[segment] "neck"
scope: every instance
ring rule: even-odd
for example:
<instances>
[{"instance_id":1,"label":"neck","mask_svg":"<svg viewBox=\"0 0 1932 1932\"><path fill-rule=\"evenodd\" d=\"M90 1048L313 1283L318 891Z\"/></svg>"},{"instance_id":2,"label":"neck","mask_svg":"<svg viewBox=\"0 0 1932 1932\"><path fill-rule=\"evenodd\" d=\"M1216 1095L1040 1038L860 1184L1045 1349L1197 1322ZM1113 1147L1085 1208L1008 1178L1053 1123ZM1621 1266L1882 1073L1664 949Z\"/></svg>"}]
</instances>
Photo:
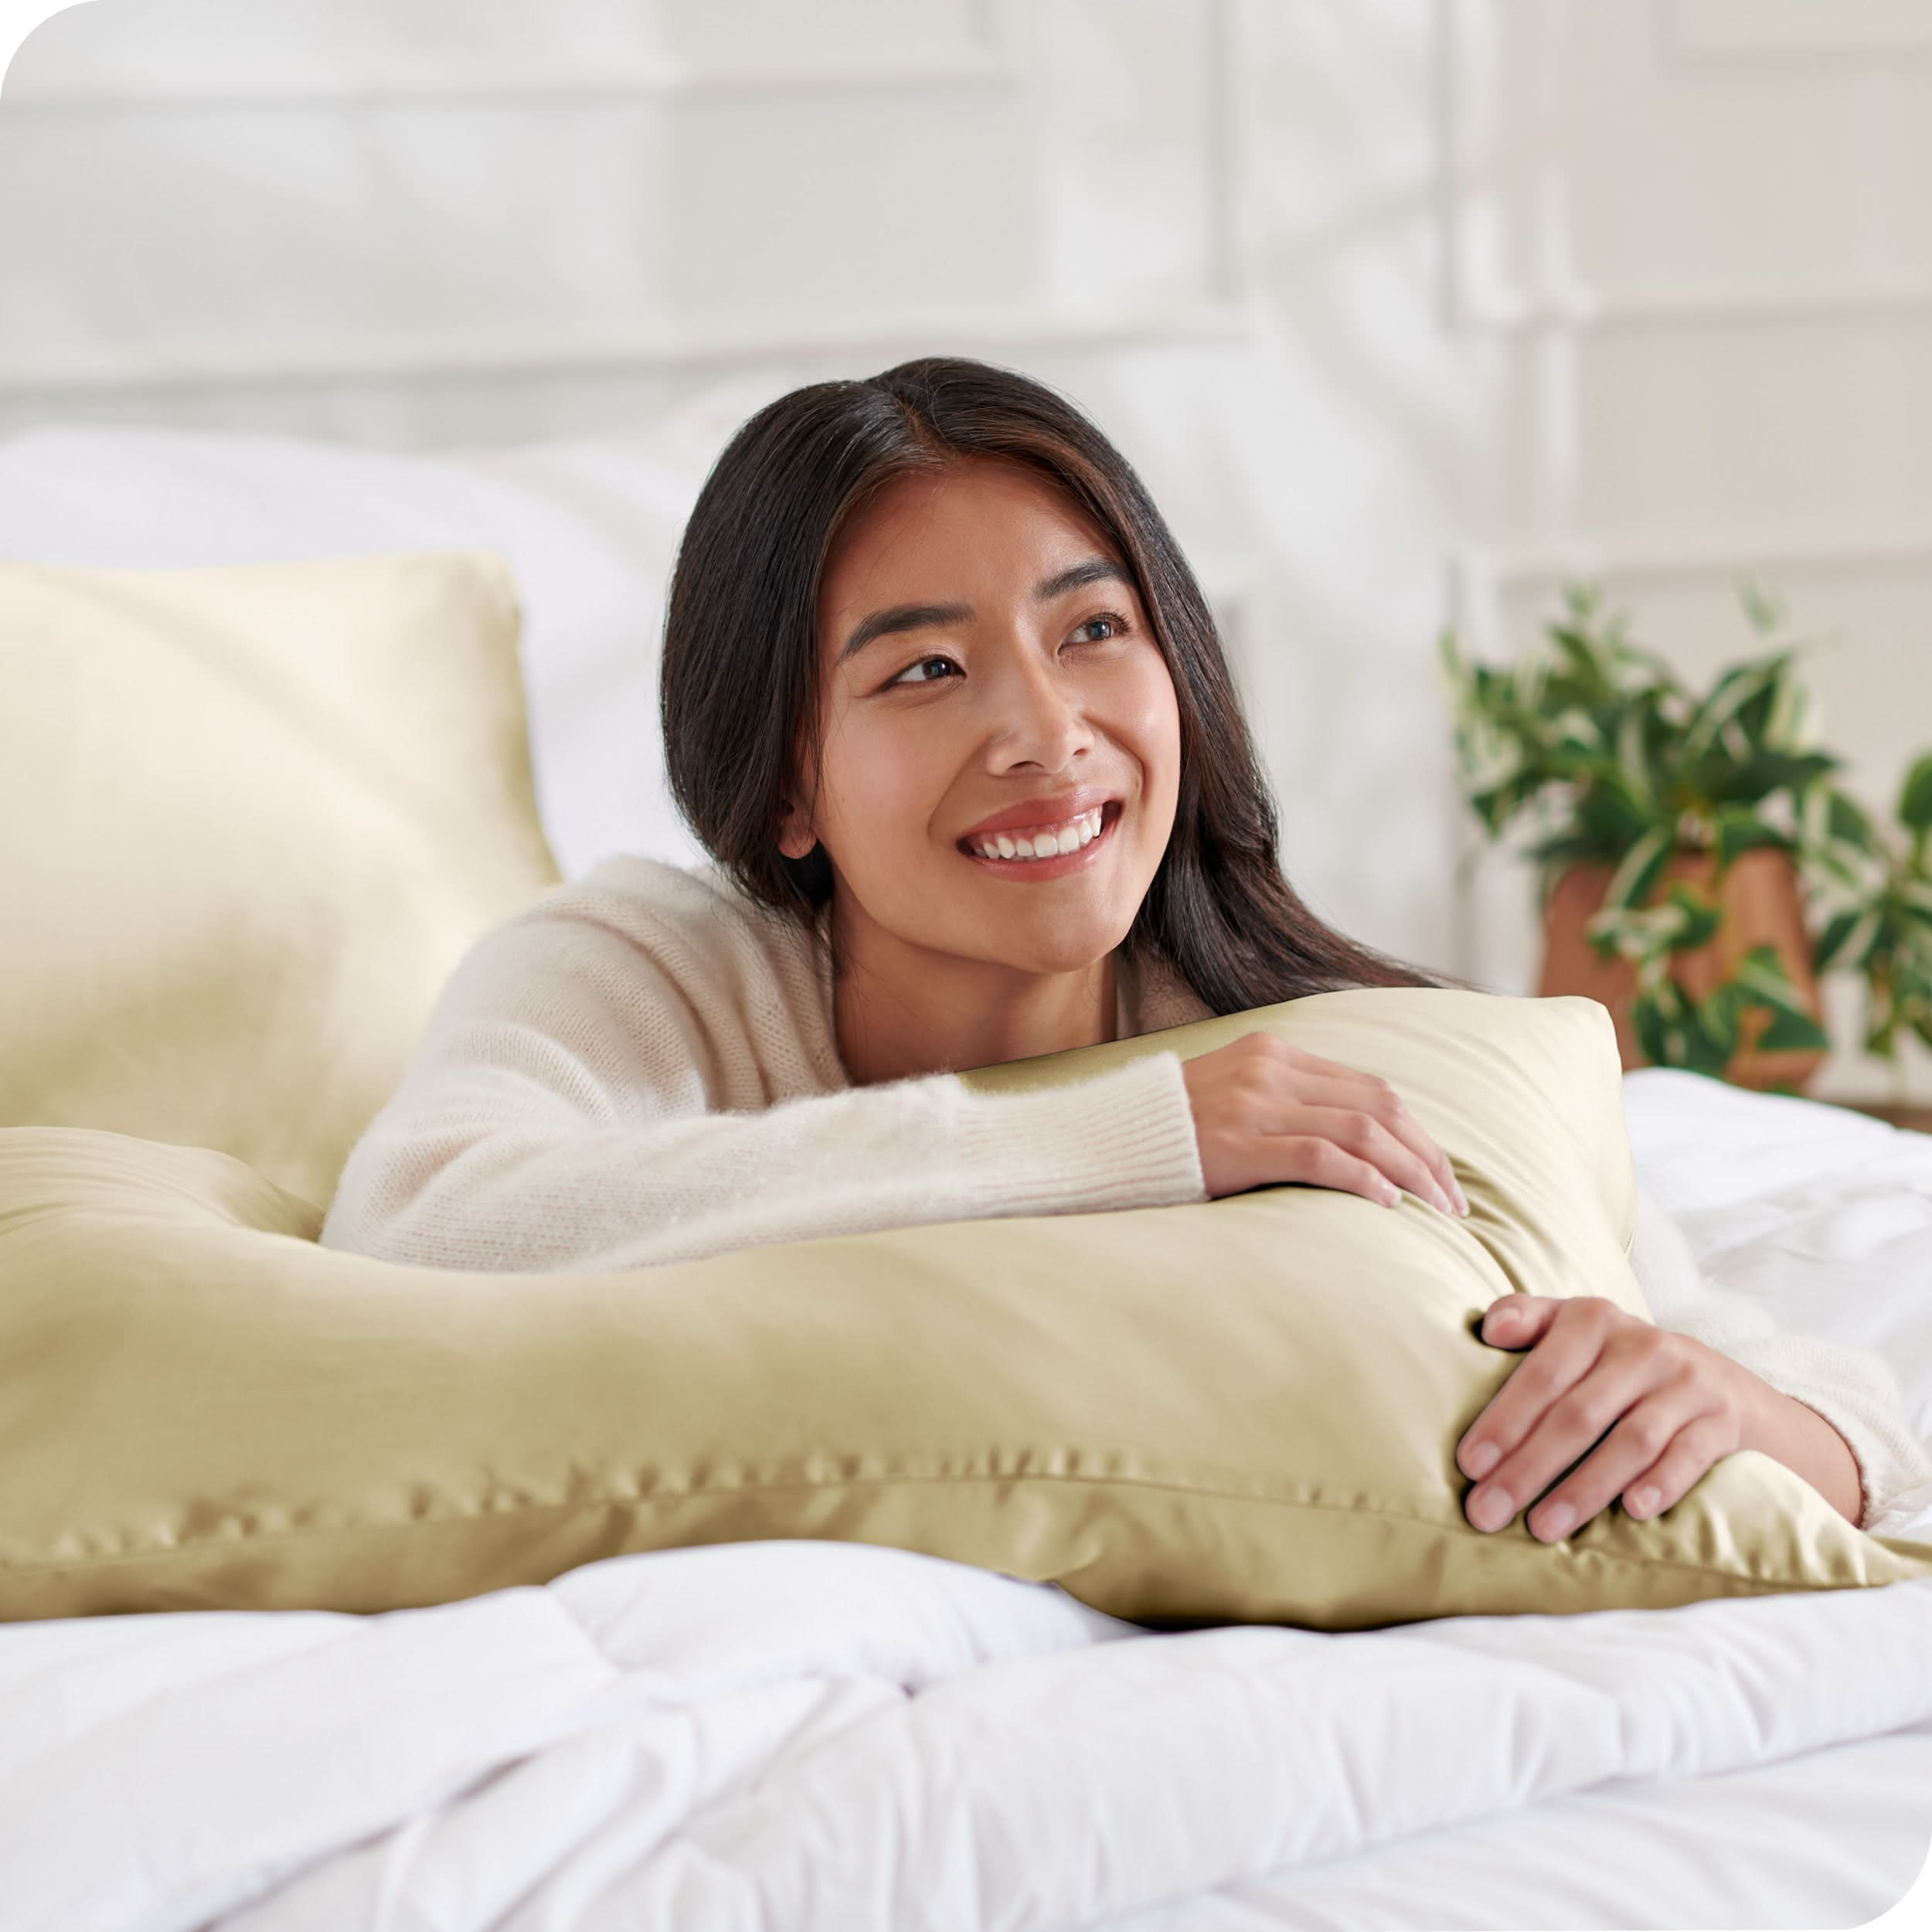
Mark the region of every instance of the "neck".
<instances>
[{"instance_id":1,"label":"neck","mask_svg":"<svg viewBox=\"0 0 1932 1932\"><path fill-rule=\"evenodd\" d=\"M1111 1041L1117 1036L1117 954L1112 951L1072 971L1041 972L916 947L875 927L855 934L842 925L835 900L829 926L833 956L832 995L835 1032L840 1060L854 1087L993 1065Z\"/></svg>"}]
</instances>

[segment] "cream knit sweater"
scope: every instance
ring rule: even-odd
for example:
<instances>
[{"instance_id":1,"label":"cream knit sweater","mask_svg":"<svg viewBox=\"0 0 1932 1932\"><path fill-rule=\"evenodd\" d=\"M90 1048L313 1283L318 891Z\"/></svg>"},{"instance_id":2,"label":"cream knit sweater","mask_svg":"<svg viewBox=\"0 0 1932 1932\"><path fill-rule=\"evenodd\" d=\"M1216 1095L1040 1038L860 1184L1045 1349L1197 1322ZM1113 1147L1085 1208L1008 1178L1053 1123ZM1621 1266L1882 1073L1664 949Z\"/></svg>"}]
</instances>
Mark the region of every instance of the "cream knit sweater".
<instances>
[{"instance_id":1,"label":"cream knit sweater","mask_svg":"<svg viewBox=\"0 0 1932 1932\"><path fill-rule=\"evenodd\" d=\"M1207 1199L1179 1056L1161 1052L1072 1088L1000 1095L974 1094L951 1073L852 1088L837 1053L830 967L797 926L747 900L719 871L618 854L482 937L458 962L401 1083L350 1154L320 1236L321 1244L417 1265L489 1270L614 1270L692 1259L757 1245L985 1216L1100 1211ZM1757 1303L1702 1283L1681 1231L1641 1192L1632 1264L1660 1325L1694 1335L1825 1416L1845 1438L1860 1468L1868 1526L1900 1490L1932 1478L1932 1460L1909 1432L1890 1369L1876 1353L1778 1331ZM1206 1016L1207 1009L1179 977L1157 965L1144 977L1117 961L1117 1032L1129 1038Z\"/></svg>"}]
</instances>

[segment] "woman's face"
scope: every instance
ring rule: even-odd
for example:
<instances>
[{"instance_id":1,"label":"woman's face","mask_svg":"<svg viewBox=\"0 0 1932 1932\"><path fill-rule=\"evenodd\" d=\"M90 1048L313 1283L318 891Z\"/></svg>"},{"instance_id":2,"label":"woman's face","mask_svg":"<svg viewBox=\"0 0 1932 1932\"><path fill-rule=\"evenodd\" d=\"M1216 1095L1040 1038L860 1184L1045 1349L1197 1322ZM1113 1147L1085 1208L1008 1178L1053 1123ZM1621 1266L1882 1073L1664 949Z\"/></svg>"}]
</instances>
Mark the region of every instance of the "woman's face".
<instances>
[{"instance_id":1,"label":"woman's face","mask_svg":"<svg viewBox=\"0 0 1932 1932\"><path fill-rule=\"evenodd\" d=\"M1172 828L1178 792L1180 734L1174 687L1121 553L1051 481L1016 462L975 457L892 481L854 514L827 561L817 616L825 755L818 794L787 818L781 849L798 858L822 842L836 873L837 912L849 934L875 926L914 947L1044 974L1090 965L1125 937L1157 869ZM1021 857L1016 838L1043 832L1085 836L1099 808L1100 832L1088 845L1046 860ZM1015 843L1012 857L976 856L990 820Z\"/></svg>"}]
</instances>

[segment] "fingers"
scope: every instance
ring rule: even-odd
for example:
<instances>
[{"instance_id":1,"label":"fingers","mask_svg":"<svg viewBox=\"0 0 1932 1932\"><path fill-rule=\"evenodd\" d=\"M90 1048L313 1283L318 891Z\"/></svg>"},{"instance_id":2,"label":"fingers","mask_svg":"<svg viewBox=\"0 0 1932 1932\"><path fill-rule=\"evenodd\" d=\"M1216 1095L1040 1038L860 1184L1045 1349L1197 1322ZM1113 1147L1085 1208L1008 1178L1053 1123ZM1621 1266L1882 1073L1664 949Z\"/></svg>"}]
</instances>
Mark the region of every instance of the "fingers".
<instances>
[{"instance_id":1,"label":"fingers","mask_svg":"<svg viewBox=\"0 0 1932 1932\"><path fill-rule=\"evenodd\" d=\"M1257 1186L1298 1182L1351 1192L1397 1206L1403 1189L1440 1211L1460 1216L1469 1213L1469 1204L1447 1155L1421 1128L1389 1082L1307 1053L1267 1031L1254 1031L1185 1062L1182 1068L1207 1189L1211 1199ZM1319 1153L1316 1143L1327 1142L1332 1151Z\"/></svg>"},{"instance_id":2,"label":"fingers","mask_svg":"<svg viewBox=\"0 0 1932 1932\"><path fill-rule=\"evenodd\" d=\"M1392 1182L1444 1213L1461 1218L1460 1188L1453 1195L1438 1182L1432 1165L1379 1116L1350 1105L1301 1104L1285 1109L1281 1131L1289 1136L1311 1136L1326 1139Z\"/></svg>"},{"instance_id":3,"label":"fingers","mask_svg":"<svg viewBox=\"0 0 1932 1932\"><path fill-rule=\"evenodd\" d=\"M1401 1192L1379 1168L1331 1140L1318 1135L1269 1137L1279 1141L1281 1178L1340 1191L1352 1192L1389 1207L1399 1206Z\"/></svg>"},{"instance_id":4,"label":"fingers","mask_svg":"<svg viewBox=\"0 0 1932 1932\"><path fill-rule=\"evenodd\" d=\"M1679 1430L1696 1419L1702 1406L1692 1383L1678 1374L1675 1357L1651 1325L1637 1321L1599 1297L1556 1301L1512 1295L1495 1304L1483 1326L1483 1338L1507 1346L1535 1345L1457 1447L1458 1464L1478 1485L1464 1500L1467 1519L1480 1530L1500 1529L1533 1502L1526 1526L1543 1540L1555 1539L1580 1526L1664 1457ZM1565 1480L1548 1496L1543 1492L1561 1475Z\"/></svg>"},{"instance_id":5,"label":"fingers","mask_svg":"<svg viewBox=\"0 0 1932 1932\"><path fill-rule=\"evenodd\" d=\"M1679 1430L1665 1454L1621 1488L1627 1514L1641 1519L1660 1514L1680 1500L1719 1460L1735 1451L1738 1445L1720 1416L1706 1414Z\"/></svg>"},{"instance_id":6,"label":"fingers","mask_svg":"<svg viewBox=\"0 0 1932 1932\"><path fill-rule=\"evenodd\" d=\"M1298 1091L1304 1104L1332 1106L1365 1114L1380 1124L1427 1171L1433 1186L1450 1202L1450 1211L1466 1216L1469 1206L1448 1157L1417 1121L1398 1092L1385 1080L1304 1056ZM1416 1188L1402 1175L1386 1169L1396 1181L1426 1199L1434 1199L1434 1192Z\"/></svg>"},{"instance_id":7,"label":"fingers","mask_svg":"<svg viewBox=\"0 0 1932 1932\"><path fill-rule=\"evenodd\" d=\"M1570 1533L1588 1522L1621 1494L1627 1513L1638 1517L1655 1514L1680 1498L1733 1446L1726 1440L1722 1417L1708 1413L1684 1420L1685 1406L1679 1391L1666 1386L1638 1402L1612 1428L1605 1440L1573 1474L1537 1504L1528 1521L1531 1532L1546 1542Z\"/></svg>"}]
</instances>

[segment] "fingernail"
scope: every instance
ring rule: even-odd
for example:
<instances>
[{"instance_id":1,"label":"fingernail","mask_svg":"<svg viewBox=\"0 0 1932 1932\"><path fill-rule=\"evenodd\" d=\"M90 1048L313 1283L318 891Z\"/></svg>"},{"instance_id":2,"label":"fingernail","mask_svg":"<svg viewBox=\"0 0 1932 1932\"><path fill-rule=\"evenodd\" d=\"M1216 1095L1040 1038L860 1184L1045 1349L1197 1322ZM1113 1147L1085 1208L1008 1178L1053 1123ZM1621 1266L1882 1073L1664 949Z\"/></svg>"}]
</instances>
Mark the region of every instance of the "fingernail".
<instances>
[{"instance_id":1,"label":"fingernail","mask_svg":"<svg viewBox=\"0 0 1932 1932\"><path fill-rule=\"evenodd\" d=\"M1495 1468L1500 1459L1500 1450L1495 1443L1485 1441L1477 1445L1468 1452L1465 1462L1467 1471L1472 1478L1479 1480Z\"/></svg>"},{"instance_id":2,"label":"fingernail","mask_svg":"<svg viewBox=\"0 0 1932 1932\"><path fill-rule=\"evenodd\" d=\"M1471 1212L1469 1202L1463 1189L1458 1185L1456 1190L1456 1197L1461 1215L1467 1217Z\"/></svg>"},{"instance_id":3,"label":"fingernail","mask_svg":"<svg viewBox=\"0 0 1932 1932\"><path fill-rule=\"evenodd\" d=\"M1626 1499L1627 1512L1639 1517L1648 1515L1655 1509L1659 1499L1659 1492L1654 1488L1647 1487L1637 1490Z\"/></svg>"},{"instance_id":4,"label":"fingernail","mask_svg":"<svg viewBox=\"0 0 1932 1932\"><path fill-rule=\"evenodd\" d=\"M1510 1521L1514 1515L1513 1503L1506 1493L1500 1490L1478 1491L1471 1501L1468 1510L1469 1519L1477 1528L1486 1531L1495 1530Z\"/></svg>"},{"instance_id":5,"label":"fingernail","mask_svg":"<svg viewBox=\"0 0 1932 1932\"><path fill-rule=\"evenodd\" d=\"M1569 1503L1560 1503L1553 1506L1542 1519L1541 1534L1546 1540L1556 1540L1570 1529L1576 1520L1576 1511Z\"/></svg>"}]
</instances>

